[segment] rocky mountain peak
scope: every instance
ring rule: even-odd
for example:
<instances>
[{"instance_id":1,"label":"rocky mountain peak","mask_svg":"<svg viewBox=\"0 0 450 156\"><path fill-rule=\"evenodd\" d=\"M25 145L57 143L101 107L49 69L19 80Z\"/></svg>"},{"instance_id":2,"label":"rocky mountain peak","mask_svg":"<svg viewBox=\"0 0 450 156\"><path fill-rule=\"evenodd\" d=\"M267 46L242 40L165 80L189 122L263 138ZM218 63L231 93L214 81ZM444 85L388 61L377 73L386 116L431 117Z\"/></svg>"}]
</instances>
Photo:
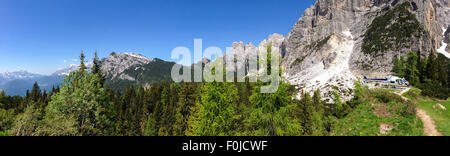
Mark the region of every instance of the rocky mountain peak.
<instances>
[{"instance_id":1,"label":"rocky mountain peak","mask_svg":"<svg viewBox=\"0 0 450 156\"><path fill-rule=\"evenodd\" d=\"M277 48L281 47L282 43L283 43L285 38L284 37L283 35L275 33L276 34L273 34L269 35L268 39L262 41L260 45L258 46L261 47L266 46L270 44L272 44L273 47L279 47Z\"/></svg>"},{"instance_id":2,"label":"rocky mountain peak","mask_svg":"<svg viewBox=\"0 0 450 156\"><path fill-rule=\"evenodd\" d=\"M129 53L127 52L123 53L119 53L113 52L107 57L101 60L102 64L101 68L104 73L105 73L106 77L113 79L118 79L116 78L122 79L135 80L129 76L125 74L123 74L124 71L130 68L137 69L146 64L150 63L152 60L146 57L136 53Z\"/></svg>"}]
</instances>

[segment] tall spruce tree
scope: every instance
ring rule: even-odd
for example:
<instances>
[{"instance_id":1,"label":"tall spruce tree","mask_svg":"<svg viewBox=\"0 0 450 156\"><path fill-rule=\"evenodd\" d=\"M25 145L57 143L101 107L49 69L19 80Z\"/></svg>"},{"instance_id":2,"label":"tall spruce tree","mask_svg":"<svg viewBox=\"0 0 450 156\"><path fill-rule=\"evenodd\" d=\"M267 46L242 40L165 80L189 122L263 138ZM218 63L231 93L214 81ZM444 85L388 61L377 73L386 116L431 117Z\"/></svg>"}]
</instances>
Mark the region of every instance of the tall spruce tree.
<instances>
[{"instance_id":1,"label":"tall spruce tree","mask_svg":"<svg viewBox=\"0 0 450 156\"><path fill-rule=\"evenodd\" d=\"M105 80L103 73L101 69L101 63L98 56L97 51L95 51L94 58L93 57L93 62L92 73L97 75L98 76L100 80L99 82L102 86L103 84L104 86Z\"/></svg>"},{"instance_id":2,"label":"tall spruce tree","mask_svg":"<svg viewBox=\"0 0 450 156\"><path fill-rule=\"evenodd\" d=\"M401 59L400 59L396 57L395 57L393 62L394 64L394 68L393 66L392 72L396 74L397 76L404 77L405 75L404 59L402 55Z\"/></svg>"},{"instance_id":3,"label":"tall spruce tree","mask_svg":"<svg viewBox=\"0 0 450 156\"><path fill-rule=\"evenodd\" d=\"M29 96L31 96L31 100L34 102L38 102L39 100L42 96L40 88L37 82L35 82L31 91L31 95Z\"/></svg>"},{"instance_id":4,"label":"tall spruce tree","mask_svg":"<svg viewBox=\"0 0 450 156\"><path fill-rule=\"evenodd\" d=\"M83 50L82 50L79 58L80 58L79 72L82 73L88 68L85 66L85 56Z\"/></svg>"},{"instance_id":5,"label":"tall spruce tree","mask_svg":"<svg viewBox=\"0 0 450 156\"><path fill-rule=\"evenodd\" d=\"M437 79L444 88L448 86L447 81L450 73L448 71L448 64L450 63L450 59L449 59L445 56L441 54L439 54L436 62L438 62L437 69Z\"/></svg>"},{"instance_id":6,"label":"tall spruce tree","mask_svg":"<svg viewBox=\"0 0 450 156\"><path fill-rule=\"evenodd\" d=\"M406 70L405 75L406 79L411 83L409 84L416 85L420 83L420 74L418 68L417 70L417 66L419 58L416 53L412 52L408 52L407 56L408 56L407 62L406 65Z\"/></svg>"},{"instance_id":7,"label":"tall spruce tree","mask_svg":"<svg viewBox=\"0 0 450 156\"><path fill-rule=\"evenodd\" d=\"M307 135L311 135L312 131L313 123L312 119L313 117L313 113L314 113L316 109L313 104L312 97L311 99L310 93L306 92L305 93L300 101L300 102L305 103L302 105L306 106L302 109L304 109L303 114L304 112L303 117L304 122L303 127L304 125L304 131Z\"/></svg>"},{"instance_id":8,"label":"tall spruce tree","mask_svg":"<svg viewBox=\"0 0 450 156\"><path fill-rule=\"evenodd\" d=\"M436 54L433 50L428 57L428 59L426 67L426 71L427 72L423 73L427 79L431 80L435 80L439 77L438 74L438 63L436 59Z\"/></svg>"}]
</instances>

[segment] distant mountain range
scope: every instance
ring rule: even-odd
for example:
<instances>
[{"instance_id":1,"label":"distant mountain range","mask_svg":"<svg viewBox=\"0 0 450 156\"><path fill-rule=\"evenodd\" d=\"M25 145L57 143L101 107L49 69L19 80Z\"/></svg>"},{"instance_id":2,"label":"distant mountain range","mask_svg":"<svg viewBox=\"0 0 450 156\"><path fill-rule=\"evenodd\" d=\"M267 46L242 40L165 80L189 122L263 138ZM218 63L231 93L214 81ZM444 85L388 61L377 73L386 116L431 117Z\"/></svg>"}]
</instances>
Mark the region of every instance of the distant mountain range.
<instances>
[{"instance_id":1,"label":"distant mountain range","mask_svg":"<svg viewBox=\"0 0 450 156\"><path fill-rule=\"evenodd\" d=\"M173 62L169 62L159 59L150 59L142 55L135 53L117 53L113 52L107 57L101 60L102 67L106 80L106 86L116 89L123 89L128 86L131 85L136 87L141 85L147 87L151 86L152 84L164 81L172 81L170 76L172 67L175 63ZM34 83L37 82L42 90L50 91L53 86L58 86L64 80L65 76L69 75L70 73L79 69L78 65L73 64L65 68L57 71L50 75L45 75L35 74L24 71L0 73L0 90L4 90L9 95L18 95L22 96L25 95L26 91L31 89ZM94 65L90 62L85 64L88 67L88 71Z\"/></svg>"},{"instance_id":2,"label":"distant mountain range","mask_svg":"<svg viewBox=\"0 0 450 156\"><path fill-rule=\"evenodd\" d=\"M0 80L7 81L7 80L22 79L30 79L40 77L42 77L42 75L30 73L26 71L18 71L16 72L12 72L0 73Z\"/></svg>"},{"instance_id":3,"label":"distant mountain range","mask_svg":"<svg viewBox=\"0 0 450 156\"><path fill-rule=\"evenodd\" d=\"M31 89L32 85L33 87L34 82L38 82L41 88L41 90L45 90L50 91L54 85L55 87L61 83L65 76L52 75L48 76L44 75L30 73L26 71L17 71L19 72L14 72L0 73L0 90L4 90L8 95L25 95L26 91L26 90Z\"/></svg>"}]
</instances>

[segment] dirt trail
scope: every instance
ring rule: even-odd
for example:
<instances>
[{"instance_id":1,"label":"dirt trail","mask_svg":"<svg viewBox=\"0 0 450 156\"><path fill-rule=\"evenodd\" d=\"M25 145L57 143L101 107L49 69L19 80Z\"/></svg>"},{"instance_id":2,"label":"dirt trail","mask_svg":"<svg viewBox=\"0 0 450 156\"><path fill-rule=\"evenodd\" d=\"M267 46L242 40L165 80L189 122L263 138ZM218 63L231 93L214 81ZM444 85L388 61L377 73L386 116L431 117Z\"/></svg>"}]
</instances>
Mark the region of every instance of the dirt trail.
<instances>
[{"instance_id":1,"label":"dirt trail","mask_svg":"<svg viewBox=\"0 0 450 156\"><path fill-rule=\"evenodd\" d=\"M417 115L422 121L424 125L424 133L428 136L443 136L437 129L433 121L429 115L423 110L419 108L416 108L417 114Z\"/></svg>"},{"instance_id":2,"label":"dirt trail","mask_svg":"<svg viewBox=\"0 0 450 156\"><path fill-rule=\"evenodd\" d=\"M424 133L428 136L443 136L437 129L435 124L431 117L423 110L419 108L416 108L417 115L422 121L424 125ZM410 100L402 95L410 90L410 88L407 88L403 90L400 92L395 93L399 95L402 97L402 98L408 101Z\"/></svg>"}]
</instances>

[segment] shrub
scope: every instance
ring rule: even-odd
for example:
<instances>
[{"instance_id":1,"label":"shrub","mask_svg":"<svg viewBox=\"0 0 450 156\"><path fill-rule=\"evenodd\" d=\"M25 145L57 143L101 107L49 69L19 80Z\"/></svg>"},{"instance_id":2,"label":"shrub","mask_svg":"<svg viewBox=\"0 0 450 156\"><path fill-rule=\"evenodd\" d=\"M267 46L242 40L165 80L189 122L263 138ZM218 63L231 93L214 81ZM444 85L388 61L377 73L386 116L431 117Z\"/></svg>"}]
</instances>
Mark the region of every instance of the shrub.
<instances>
[{"instance_id":1,"label":"shrub","mask_svg":"<svg viewBox=\"0 0 450 156\"><path fill-rule=\"evenodd\" d=\"M9 131L0 131L0 136L9 136Z\"/></svg>"},{"instance_id":2,"label":"shrub","mask_svg":"<svg viewBox=\"0 0 450 156\"><path fill-rule=\"evenodd\" d=\"M445 99L449 98L450 92L450 88L446 88L446 87L440 85L439 83L427 82L428 83L423 83L416 86L422 90L422 95L424 96L435 97L441 99Z\"/></svg>"},{"instance_id":3,"label":"shrub","mask_svg":"<svg viewBox=\"0 0 450 156\"><path fill-rule=\"evenodd\" d=\"M403 95L409 98L409 99L413 99L416 100L421 96L422 92L420 89L415 88L411 88L408 92L404 93Z\"/></svg>"}]
</instances>

